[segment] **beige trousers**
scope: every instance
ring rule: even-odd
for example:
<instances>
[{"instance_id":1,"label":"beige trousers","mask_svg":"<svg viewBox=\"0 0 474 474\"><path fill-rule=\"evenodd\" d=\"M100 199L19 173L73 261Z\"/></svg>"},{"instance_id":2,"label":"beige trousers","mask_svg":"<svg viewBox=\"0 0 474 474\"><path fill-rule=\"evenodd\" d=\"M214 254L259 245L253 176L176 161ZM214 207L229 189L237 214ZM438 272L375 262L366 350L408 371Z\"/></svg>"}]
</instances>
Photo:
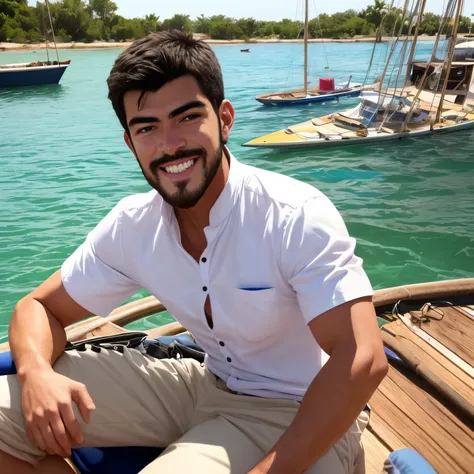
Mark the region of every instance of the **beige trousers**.
<instances>
[{"instance_id":1,"label":"beige trousers","mask_svg":"<svg viewBox=\"0 0 474 474\"><path fill-rule=\"evenodd\" d=\"M291 400L262 398L235 394L228 390L225 384L202 365L193 360L160 360L144 355L133 348L122 353L107 350L78 352L74 351L63 354L54 367L55 371L85 384L96 406L89 425L81 423L85 446L97 447L116 446L168 446L163 454L145 468L141 474L198 472L208 474L245 474L269 451L291 423L300 404ZM0 381L0 450L35 465L45 454L31 443L27 435L21 409L21 391L16 376L1 376ZM362 456L360 439L369 417L363 412L347 434L343 436L336 446L305 472L313 474L346 474L353 473ZM82 421L76 409L77 418Z\"/></svg>"}]
</instances>

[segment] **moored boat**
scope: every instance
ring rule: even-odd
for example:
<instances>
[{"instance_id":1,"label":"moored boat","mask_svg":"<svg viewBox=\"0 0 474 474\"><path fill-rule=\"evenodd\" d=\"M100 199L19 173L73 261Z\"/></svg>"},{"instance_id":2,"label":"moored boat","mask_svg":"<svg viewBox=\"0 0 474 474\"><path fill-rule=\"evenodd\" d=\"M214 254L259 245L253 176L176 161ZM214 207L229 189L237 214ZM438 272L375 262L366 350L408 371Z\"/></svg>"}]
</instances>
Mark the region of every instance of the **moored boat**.
<instances>
[{"instance_id":1,"label":"moored boat","mask_svg":"<svg viewBox=\"0 0 474 474\"><path fill-rule=\"evenodd\" d=\"M71 61L60 61L59 54L55 38L53 25L48 0L45 0L56 54L57 61L50 61L48 45L46 41L46 50L47 60L24 63L6 64L0 66L0 88L47 85L58 84Z\"/></svg>"},{"instance_id":2,"label":"moored boat","mask_svg":"<svg viewBox=\"0 0 474 474\"><path fill-rule=\"evenodd\" d=\"M444 16L429 61L413 61L425 1L419 8L421 14L417 16L412 12L404 12L403 15L419 19L411 27L415 28L414 40L408 48L408 36L400 47L407 59L400 62L398 68L389 74L389 66L400 41L401 28L393 44L382 75L378 87L371 91L362 91L359 104L355 107L312 119L251 140L242 146L275 148L292 147L324 147L371 143L399 139L420 137L463 130L474 127L474 61L469 59L469 53L464 54L465 60L454 60L468 50L467 46L459 49L456 45L456 36L461 14L462 0L450 1L450 9L456 3L456 12L453 25L453 33L449 38L447 52L444 59L439 59L441 31L450 25L448 13ZM401 78L389 87L383 81L390 76Z\"/></svg>"},{"instance_id":3,"label":"moored boat","mask_svg":"<svg viewBox=\"0 0 474 474\"><path fill-rule=\"evenodd\" d=\"M355 83L351 82L352 75L347 82L334 86L334 78L319 78L319 88L308 88L308 51L309 29L309 0L305 0L305 10L304 33L304 63L303 88L294 90L262 94L257 96L256 100L264 105L271 106L282 106L305 105L321 102L324 102L359 96L362 90L372 89L375 86L364 86L359 83ZM327 65L325 69L330 68Z\"/></svg>"},{"instance_id":4,"label":"moored boat","mask_svg":"<svg viewBox=\"0 0 474 474\"><path fill-rule=\"evenodd\" d=\"M265 105L272 106L307 105L307 104L337 100L344 98L357 97L361 94L361 91L367 89L360 83L355 83L350 80L346 83L341 83L334 85L334 80L331 78L320 78L320 87L305 90L301 89L290 91L286 91L260 95L256 97L256 100Z\"/></svg>"},{"instance_id":5,"label":"moored boat","mask_svg":"<svg viewBox=\"0 0 474 474\"><path fill-rule=\"evenodd\" d=\"M31 86L51 84L58 84L70 62L70 60L66 61L42 61L27 63L21 63L0 65L0 88L23 86Z\"/></svg>"},{"instance_id":6,"label":"moored boat","mask_svg":"<svg viewBox=\"0 0 474 474\"><path fill-rule=\"evenodd\" d=\"M474 278L402 286L375 291L374 301L390 365L389 372L370 400L371 420L363 436L366 474L379 474L385 465L394 465L392 472L432 474L450 472L454 474L471 472L474 461ZM161 452L159 448L134 448L82 448L74 451L72 459L79 473L117 472L110 467L122 465L121 474L136 473ZM165 307L152 296L119 307L106 318L95 317L71 326L67 329L68 341L74 341L128 332L123 326L148 316L164 311ZM195 341L179 323L175 322L147 331L149 339L172 337L188 338L195 347ZM0 351L8 351L8 344L0 345ZM4 353L5 359L11 362L8 353Z\"/></svg>"}]
</instances>

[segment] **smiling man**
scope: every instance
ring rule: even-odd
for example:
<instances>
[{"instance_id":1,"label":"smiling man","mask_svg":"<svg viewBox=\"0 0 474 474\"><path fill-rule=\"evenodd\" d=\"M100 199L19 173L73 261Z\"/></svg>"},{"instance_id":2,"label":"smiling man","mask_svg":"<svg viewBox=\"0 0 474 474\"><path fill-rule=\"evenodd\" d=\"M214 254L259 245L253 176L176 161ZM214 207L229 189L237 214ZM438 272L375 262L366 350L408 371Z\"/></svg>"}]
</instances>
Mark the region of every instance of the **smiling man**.
<instances>
[{"instance_id":1,"label":"smiling man","mask_svg":"<svg viewBox=\"0 0 474 474\"><path fill-rule=\"evenodd\" d=\"M261 170L239 163L226 146L234 120L234 109L224 95L222 72L210 46L177 31L154 34L135 42L117 58L108 80L110 100L124 129L124 138L152 189L149 193L125 197L95 228L56 273L16 305L10 325L10 343L19 376L0 377L0 465L6 473L71 473L64 460L75 446L166 446L165 452L141 472L149 474L166 472L216 474L347 474L362 471L361 434L369 419L363 408L386 373L387 365L371 299L372 289L341 216L326 196L311 186L282 175ZM178 321L191 331L207 354L204 365L192 359L157 360L136 350L64 352L66 326L94 314L105 316L142 287L161 300Z\"/></svg>"}]
</instances>

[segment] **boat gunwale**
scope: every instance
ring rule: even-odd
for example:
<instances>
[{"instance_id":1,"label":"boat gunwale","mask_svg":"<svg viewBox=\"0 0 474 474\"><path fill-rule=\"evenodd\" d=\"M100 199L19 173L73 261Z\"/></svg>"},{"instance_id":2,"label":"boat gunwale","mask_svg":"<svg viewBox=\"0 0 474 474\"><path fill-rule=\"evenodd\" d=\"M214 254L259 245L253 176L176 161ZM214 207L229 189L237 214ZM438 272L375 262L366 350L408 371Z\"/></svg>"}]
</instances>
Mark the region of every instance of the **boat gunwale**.
<instances>
[{"instance_id":1,"label":"boat gunwale","mask_svg":"<svg viewBox=\"0 0 474 474\"><path fill-rule=\"evenodd\" d=\"M7 67L10 66L15 66L15 64L10 64L0 65L0 73L19 72L34 71L45 70L58 69L62 68L64 69L68 67L69 63L62 62L54 65L47 65L27 67ZM29 64L28 62L23 64ZM19 63L22 64L24 63Z\"/></svg>"},{"instance_id":2,"label":"boat gunwale","mask_svg":"<svg viewBox=\"0 0 474 474\"><path fill-rule=\"evenodd\" d=\"M395 303L401 300L416 300L431 297L443 298L449 296L457 296L474 294L474 278L459 279L439 281L398 286L374 291L373 301L376 308ZM106 317L99 320L100 326L110 323L121 327L125 325L151 315L166 311L165 307L155 296L149 296L126 304L116 309ZM73 341L85 337L90 330L97 329L97 321L91 321L90 326L81 322L73 324L67 328L68 340ZM168 335L173 335L187 330L179 323L173 322L160 327Z\"/></svg>"},{"instance_id":3,"label":"boat gunwale","mask_svg":"<svg viewBox=\"0 0 474 474\"><path fill-rule=\"evenodd\" d=\"M328 138L307 139L307 141L295 142L284 142L262 143L251 144L254 140L258 140L264 138L263 136L240 145L244 147L263 148L287 148L324 147L348 145L364 144L399 139L414 138L425 135L432 135L444 133L449 133L461 129L467 129L474 126L474 118L463 122L432 129L407 131L402 133L393 133L379 132L376 136L372 135L364 137L344 138L338 138L334 139ZM376 130L369 128L369 132ZM296 127L300 124L292 126Z\"/></svg>"}]
</instances>

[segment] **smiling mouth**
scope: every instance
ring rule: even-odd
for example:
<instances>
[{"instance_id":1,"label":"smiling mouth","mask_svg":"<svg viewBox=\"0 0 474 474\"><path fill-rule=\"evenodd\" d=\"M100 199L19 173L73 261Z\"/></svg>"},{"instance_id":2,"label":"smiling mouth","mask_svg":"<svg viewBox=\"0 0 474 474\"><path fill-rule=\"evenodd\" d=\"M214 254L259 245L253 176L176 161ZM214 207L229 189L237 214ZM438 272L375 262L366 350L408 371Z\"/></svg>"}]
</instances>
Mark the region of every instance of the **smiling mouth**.
<instances>
[{"instance_id":1,"label":"smiling mouth","mask_svg":"<svg viewBox=\"0 0 474 474\"><path fill-rule=\"evenodd\" d=\"M167 173L172 174L178 174L183 172L190 168L194 165L197 160L198 159L190 159L177 165L170 165L161 167L161 169Z\"/></svg>"}]
</instances>

